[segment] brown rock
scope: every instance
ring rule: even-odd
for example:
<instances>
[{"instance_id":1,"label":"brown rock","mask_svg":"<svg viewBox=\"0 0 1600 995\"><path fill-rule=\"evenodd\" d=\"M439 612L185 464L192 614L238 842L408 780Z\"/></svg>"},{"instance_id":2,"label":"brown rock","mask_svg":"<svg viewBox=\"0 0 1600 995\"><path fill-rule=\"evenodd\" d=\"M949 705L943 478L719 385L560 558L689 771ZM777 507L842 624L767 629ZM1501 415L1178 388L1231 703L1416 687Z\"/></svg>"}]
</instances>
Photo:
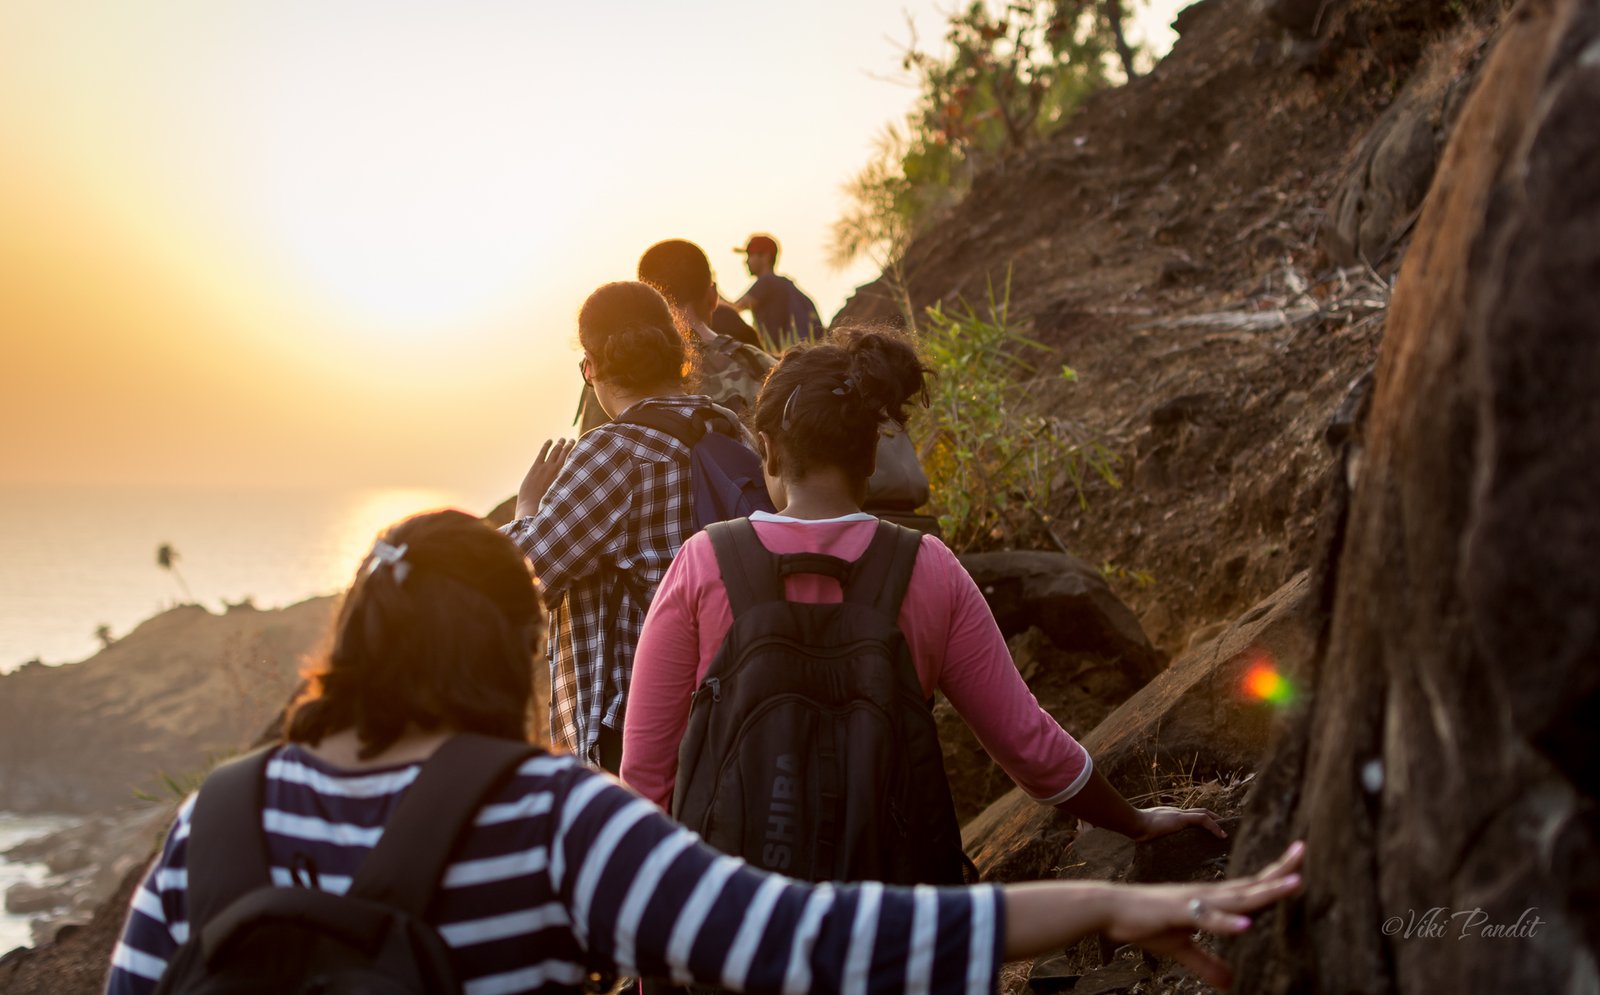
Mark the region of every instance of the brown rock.
<instances>
[{"instance_id":1,"label":"brown rock","mask_svg":"<svg viewBox=\"0 0 1600 995\"><path fill-rule=\"evenodd\" d=\"M1308 842L1305 895L1235 945L1239 992L1526 992L1594 990L1600 942L1600 822L1595 815L1595 757L1600 751L1600 621L1593 598L1600 585L1600 176L1600 1L1527 0L1507 22L1444 154L1391 302L1347 525L1327 577L1335 583L1330 638L1305 675L1316 706L1296 721L1261 779L1235 858L1235 870L1255 869L1293 836ZM1519 939L1385 936L1382 923L1433 909L1482 911L1487 922L1507 927L1536 908L1543 928Z\"/></svg>"},{"instance_id":2,"label":"brown rock","mask_svg":"<svg viewBox=\"0 0 1600 995\"><path fill-rule=\"evenodd\" d=\"M198 606L184 606L158 615L84 662L56 667L26 668L0 677L0 811L71 813L108 812L136 803L135 790L169 797L173 791L164 778L178 784L204 771L220 757L242 750L288 699L305 658L318 650L327 636L336 599L324 596L275 611L212 614Z\"/></svg>"},{"instance_id":3,"label":"brown rock","mask_svg":"<svg viewBox=\"0 0 1600 995\"><path fill-rule=\"evenodd\" d=\"M1452 46L1442 46L1416 70L1395 101L1372 126L1355 153L1354 159L1329 208L1331 223L1323 232L1323 242L1331 261L1342 266L1358 266L1364 261L1377 265L1395 248L1409 231L1433 178L1444 131L1459 102L1456 97L1471 80L1471 72L1463 73L1460 63L1470 59L1470 53L1459 52Z\"/></svg>"},{"instance_id":4,"label":"brown rock","mask_svg":"<svg viewBox=\"0 0 1600 995\"><path fill-rule=\"evenodd\" d=\"M47 885L36 885L26 882L18 882L6 890L4 903L6 911L15 915L28 915L50 911L64 904L64 900L58 893L56 889Z\"/></svg>"},{"instance_id":5,"label":"brown rock","mask_svg":"<svg viewBox=\"0 0 1600 995\"><path fill-rule=\"evenodd\" d=\"M1272 663L1291 680L1315 649L1308 577L1303 573L1234 622L1214 640L1184 655L1099 724L1082 742L1103 774L1128 795L1136 792L1139 776L1153 764L1184 768L1199 777L1225 772L1255 769L1267 748L1275 710L1240 693L1243 679L1250 667ZM1053 876L1074 833L1071 821L1014 789L965 826L965 848L987 880L1017 880Z\"/></svg>"},{"instance_id":6,"label":"brown rock","mask_svg":"<svg viewBox=\"0 0 1600 995\"><path fill-rule=\"evenodd\" d=\"M1043 958L1035 964L1028 978L1029 989L1040 995L1059 992L1070 992L1074 995L1124 995L1140 990L1138 986L1149 978L1151 973L1148 966L1141 958L1132 957L1121 959L1107 965L1080 973L1069 957Z\"/></svg>"},{"instance_id":7,"label":"brown rock","mask_svg":"<svg viewBox=\"0 0 1600 995\"><path fill-rule=\"evenodd\" d=\"M1035 626L1044 631L1058 648L1116 657L1141 683L1159 673L1164 660L1150 643L1133 612L1109 588L1098 569L1077 557L1062 553L1030 551L1005 551L964 555L960 559L977 584L1002 630L1008 637Z\"/></svg>"}]
</instances>

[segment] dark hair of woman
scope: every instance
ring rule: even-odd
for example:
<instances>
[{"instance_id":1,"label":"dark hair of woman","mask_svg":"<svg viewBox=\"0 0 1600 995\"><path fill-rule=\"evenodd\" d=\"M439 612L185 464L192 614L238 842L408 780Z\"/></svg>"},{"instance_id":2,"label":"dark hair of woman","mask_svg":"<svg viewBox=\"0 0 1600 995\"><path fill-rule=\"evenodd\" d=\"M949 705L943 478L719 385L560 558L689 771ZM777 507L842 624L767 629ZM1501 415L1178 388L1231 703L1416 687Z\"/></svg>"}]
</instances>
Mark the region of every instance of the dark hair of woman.
<instances>
[{"instance_id":1,"label":"dark hair of woman","mask_svg":"<svg viewBox=\"0 0 1600 995\"><path fill-rule=\"evenodd\" d=\"M592 293L581 308L578 320L579 339L591 362L592 377L633 391L682 386L687 373L685 344L674 323L670 306L658 291L644 283L628 281L605 284Z\"/></svg>"},{"instance_id":2,"label":"dark hair of woman","mask_svg":"<svg viewBox=\"0 0 1600 995\"><path fill-rule=\"evenodd\" d=\"M681 239L670 239L653 244L640 258L637 269L639 279L661 292L673 306L691 307L707 296L712 283L712 272L704 252L697 245Z\"/></svg>"},{"instance_id":3,"label":"dark hair of woman","mask_svg":"<svg viewBox=\"0 0 1600 995\"><path fill-rule=\"evenodd\" d=\"M285 738L315 745L328 735L353 727L361 744L362 760L383 752L411 726L428 731L469 731L518 740L527 737L534 659L543 649L544 610L526 560L509 540L473 516L450 509L414 516L390 528L365 560L344 599L335 626L332 650L305 672L305 687L285 718Z\"/></svg>"},{"instance_id":4,"label":"dark hair of woman","mask_svg":"<svg viewBox=\"0 0 1600 995\"><path fill-rule=\"evenodd\" d=\"M786 352L769 375L759 395L754 414L755 428L780 448L789 475L804 476L814 465L836 465L864 481L871 474L878 441L878 426L885 418L904 423L906 404L914 399L926 404L926 378L933 372L922 363L909 340L902 333L886 327L839 328L819 343L797 345Z\"/></svg>"}]
</instances>

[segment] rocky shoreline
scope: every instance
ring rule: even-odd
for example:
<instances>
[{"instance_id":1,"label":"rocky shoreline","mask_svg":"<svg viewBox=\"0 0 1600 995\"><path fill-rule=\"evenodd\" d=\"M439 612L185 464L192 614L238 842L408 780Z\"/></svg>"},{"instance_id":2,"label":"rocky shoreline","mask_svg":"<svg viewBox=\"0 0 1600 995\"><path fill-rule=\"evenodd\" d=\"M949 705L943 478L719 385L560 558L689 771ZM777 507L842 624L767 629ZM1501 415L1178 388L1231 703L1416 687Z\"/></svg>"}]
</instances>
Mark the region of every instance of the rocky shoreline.
<instances>
[{"instance_id":1,"label":"rocky shoreline","mask_svg":"<svg viewBox=\"0 0 1600 995\"><path fill-rule=\"evenodd\" d=\"M12 885L4 895L4 908L9 914L30 916L34 948L51 943L63 927L87 924L97 908L108 899L131 872L147 864L175 810L175 802L148 805L113 814L90 817L64 829L27 840L0 853L8 862L44 864L49 876L37 884L22 882Z\"/></svg>"},{"instance_id":2,"label":"rocky shoreline","mask_svg":"<svg viewBox=\"0 0 1600 995\"><path fill-rule=\"evenodd\" d=\"M55 667L27 667L0 677L0 811L26 815L59 815L76 819L69 827L24 840L2 854L9 862L45 865L46 878L13 884L2 897L7 913L31 919L33 947L8 952L0 962L14 964L89 924L98 910L120 922L122 912L106 904L152 857L181 797L217 762L248 747L268 727L291 693L302 665L325 639L335 600L326 596L268 612L238 605L218 615L193 604L158 614L110 647L83 662ZM9 990L7 972L0 969L0 987Z\"/></svg>"}]
</instances>

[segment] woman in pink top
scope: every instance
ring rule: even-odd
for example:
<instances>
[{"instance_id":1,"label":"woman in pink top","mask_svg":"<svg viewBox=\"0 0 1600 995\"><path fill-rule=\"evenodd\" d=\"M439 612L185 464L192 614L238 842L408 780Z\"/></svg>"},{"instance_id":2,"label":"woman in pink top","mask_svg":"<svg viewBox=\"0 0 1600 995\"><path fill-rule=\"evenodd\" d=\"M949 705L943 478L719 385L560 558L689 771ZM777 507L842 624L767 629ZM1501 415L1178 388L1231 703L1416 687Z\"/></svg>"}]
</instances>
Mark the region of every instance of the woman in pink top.
<instances>
[{"instance_id":1,"label":"woman in pink top","mask_svg":"<svg viewBox=\"0 0 1600 995\"><path fill-rule=\"evenodd\" d=\"M925 369L907 341L884 331L835 333L825 344L792 348L770 374L756 403L754 421L763 454L767 485L779 514L750 517L761 544L774 553L816 552L853 562L865 553L878 521L860 509L874 465L879 423L887 417L903 424L905 402L924 395ZM1084 748L1041 708L1016 669L1006 643L976 585L953 554L934 536L924 536L899 617L924 693L942 692L1009 776L1035 800L1137 839L1150 839L1194 824L1224 836L1211 813L1202 809L1134 808L1097 772ZM652 601L636 652L623 740L622 780L666 809L673 795L680 742L688 720L691 698L733 622L730 604L708 536L701 532L681 547ZM786 595L795 602L830 603L841 600L841 588L832 578L803 574L788 577Z\"/></svg>"}]
</instances>

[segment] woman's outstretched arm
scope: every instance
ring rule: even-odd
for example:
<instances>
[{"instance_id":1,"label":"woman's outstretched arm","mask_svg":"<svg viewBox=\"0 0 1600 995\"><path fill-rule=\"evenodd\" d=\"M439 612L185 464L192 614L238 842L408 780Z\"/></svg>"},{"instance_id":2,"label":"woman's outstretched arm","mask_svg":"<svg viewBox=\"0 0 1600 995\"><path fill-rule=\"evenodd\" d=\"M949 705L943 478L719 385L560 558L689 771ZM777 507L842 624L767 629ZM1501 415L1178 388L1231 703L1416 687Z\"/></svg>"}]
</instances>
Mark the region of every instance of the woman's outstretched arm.
<instances>
[{"instance_id":1,"label":"woman's outstretched arm","mask_svg":"<svg viewBox=\"0 0 1600 995\"><path fill-rule=\"evenodd\" d=\"M1304 855L1304 844L1296 842L1275 862L1253 876L1208 884L1122 885L1105 882L1038 882L1004 886L1005 917L1004 954L1006 960L1027 959L1068 945L1088 935L1103 933L1119 944L1131 942L1178 961L1214 987L1227 987L1232 973L1223 961L1194 944L1196 930L1225 935L1242 933L1252 925L1248 914L1267 907L1299 891L1301 879L1297 872Z\"/></svg>"}]
</instances>

